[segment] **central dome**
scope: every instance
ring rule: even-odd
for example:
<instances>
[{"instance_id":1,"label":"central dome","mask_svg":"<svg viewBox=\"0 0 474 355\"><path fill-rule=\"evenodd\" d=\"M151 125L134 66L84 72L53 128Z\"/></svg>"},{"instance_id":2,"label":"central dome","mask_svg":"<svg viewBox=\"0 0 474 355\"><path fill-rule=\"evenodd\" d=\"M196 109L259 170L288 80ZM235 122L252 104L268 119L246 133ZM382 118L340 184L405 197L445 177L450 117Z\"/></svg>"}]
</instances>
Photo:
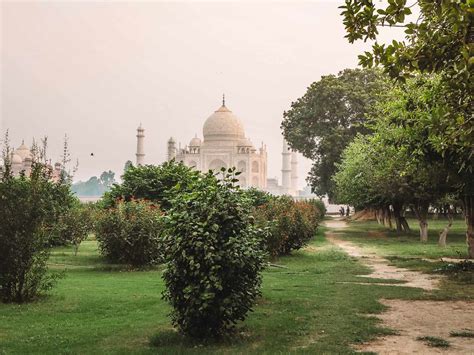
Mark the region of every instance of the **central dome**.
<instances>
[{"instance_id":1,"label":"central dome","mask_svg":"<svg viewBox=\"0 0 474 355\"><path fill-rule=\"evenodd\" d=\"M223 104L219 109L212 114L205 122L203 128L203 136L205 141L222 141L239 140L245 138L245 135L243 125L239 119Z\"/></svg>"}]
</instances>

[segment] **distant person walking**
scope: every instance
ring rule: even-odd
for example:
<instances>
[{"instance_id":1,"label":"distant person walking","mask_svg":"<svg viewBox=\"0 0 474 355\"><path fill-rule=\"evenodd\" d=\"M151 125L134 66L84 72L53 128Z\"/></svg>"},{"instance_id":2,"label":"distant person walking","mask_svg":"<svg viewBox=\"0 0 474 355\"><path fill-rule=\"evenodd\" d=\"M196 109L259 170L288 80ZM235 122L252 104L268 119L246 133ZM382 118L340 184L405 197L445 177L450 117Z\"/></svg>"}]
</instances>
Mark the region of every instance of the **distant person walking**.
<instances>
[{"instance_id":1,"label":"distant person walking","mask_svg":"<svg viewBox=\"0 0 474 355\"><path fill-rule=\"evenodd\" d=\"M346 209L346 216L349 216L350 210L349 206L347 206Z\"/></svg>"},{"instance_id":2,"label":"distant person walking","mask_svg":"<svg viewBox=\"0 0 474 355\"><path fill-rule=\"evenodd\" d=\"M340 215L340 216L344 216L344 207L340 207L339 211Z\"/></svg>"}]
</instances>

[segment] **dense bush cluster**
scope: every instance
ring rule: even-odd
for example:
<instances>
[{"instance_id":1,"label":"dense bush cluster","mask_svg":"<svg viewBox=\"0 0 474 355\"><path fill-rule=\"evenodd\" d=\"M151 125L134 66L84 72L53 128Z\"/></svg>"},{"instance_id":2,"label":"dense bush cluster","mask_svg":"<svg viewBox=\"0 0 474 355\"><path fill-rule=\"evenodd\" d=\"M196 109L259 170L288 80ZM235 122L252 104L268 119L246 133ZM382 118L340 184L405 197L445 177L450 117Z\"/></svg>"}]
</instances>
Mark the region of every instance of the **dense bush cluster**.
<instances>
[{"instance_id":1,"label":"dense bush cluster","mask_svg":"<svg viewBox=\"0 0 474 355\"><path fill-rule=\"evenodd\" d=\"M175 192L174 187L179 184L181 191L188 191L191 187L194 180L198 178L199 172L191 168L186 166L182 162L178 163L173 160L157 166L151 165L140 166L136 167L132 165L127 168L123 175L121 184L114 184L109 192L104 195L102 203L105 208L115 206L118 201L130 201L133 199L145 199L159 204L164 211L170 208L170 200Z\"/></svg>"},{"instance_id":2,"label":"dense bush cluster","mask_svg":"<svg viewBox=\"0 0 474 355\"><path fill-rule=\"evenodd\" d=\"M94 231L94 221L95 209L93 204L83 204L76 200L75 200L71 207L61 214L50 235L50 244L54 246L63 245L73 245L75 254L77 254L80 243L88 237L88 235Z\"/></svg>"},{"instance_id":3,"label":"dense bush cluster","mask_svg":"<svg viewBox=\"0 0 474 355\"><path fill-rule=\"evenodd\" d=\"M319 210L317 206L314 202L298 201L294 201L290 196L272 197L267 203L256 208L255 213L256 220L258 225L263 226L269 224L270 228L270 232L266 240L266 245L268 253L273 257L289 254L293 250L297 250L304 246L314 235L319 222L323 216L323 211Z\"/></svg>"},{"instance_id":4,"label":"dense bush cluster","mask_svg":"<svg viewBox=\"0 0 474 355\"><path fill-rule=\"evenodd\" d=\"M264 266L264 253L261 244L264 231L255 226L249 212L251 208L250 199L234 185L237 180L232 177L234 170L223 171L223 179L217 179L211 172L195 181L192 192L177 193L172 201L172 207L166 217L166 269L163 275L167 289L164 296L172 305L172 322L185 334L195 337L216 337L231 330L236 322L244 319L260 293L261 278L260 273Z\"/></svg>"},{"instance_id":5,"label":"dense bush cluster","mask_svg":"<svg viewBox=\"0 0 474 355\"><path fill-rule=\"evenodd\" d=\"M115 208L106 209L97 214L96 229L96 235L101 253L112 262L128 264L135 267L139 267L156 264L162 261L162 238L163 222L162 213L158 207L147 202L138 200L134 200L127 202L118 202Z\"/></svg>"},{"instance_id":6,"label":"dense bush cluster","mask_svg":"<svg viewBox=\"0 0 474 355\"><path fill-rule=\"evenodd\" d=\"M7 173L0 182L0 296L3 301L20 303L34 299L42 292L51 288L57 275L48 273L47 266L51 241L50 237L61 216L71 208L75 198L71 195L68 184L51 182L51 170L43 164L33 163L31 175L27 176L13 177Z\"/></svg>"}]
</instances>

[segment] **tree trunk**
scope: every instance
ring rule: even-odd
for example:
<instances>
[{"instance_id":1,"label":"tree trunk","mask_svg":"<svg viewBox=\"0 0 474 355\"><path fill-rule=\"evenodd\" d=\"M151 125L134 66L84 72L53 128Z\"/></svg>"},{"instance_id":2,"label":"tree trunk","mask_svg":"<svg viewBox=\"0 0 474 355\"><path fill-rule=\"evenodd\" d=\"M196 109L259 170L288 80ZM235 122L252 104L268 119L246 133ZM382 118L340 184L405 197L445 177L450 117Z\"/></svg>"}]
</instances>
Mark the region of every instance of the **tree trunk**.
<instances>
[{"instance_id":1,"label":"tree trunk","mask_svg":"<svg viewBox=\"0 0 474 355\"><path fill-rule=\"evenodd\" d=\"M440 233L438 244L442 247L446 247L446 241L448 233L453 223L453 216L450 209L449 211L448 209L448 213L447 215L449 222L448 224Z\"/></svg>"},{"instance_id":2,"label":"tree trunk","mask_svg":"<svg viewBox=\"0 0 474 355\"><path fill-rule=\"evenodd\" d=\"M466 240L468 251L468 258L474 259L474 196L465 196L463 203L466 225L467 223Z\"/></svg>"},{"instance_id":3,"label":"tree trunk","mask_svg":"<svg viewBox=\"0 0 474 355\"><path fill-rule=\"evenodd\" d=\"M383 208L384 214L384 225L390 229L392 229L392 226L391 215L389 207L388 206Z\"/></svg>"},{"instance_id":4,"label":"tree trunk","mask_svg":"<svg viewBox=\"0 0 474 355\"><path fill-rule=\"evenodd\" d=\"M383 223L383 215L382 208L381 210L380 208L375 210L376 216L377 221L379 225L382 225Z\"/></svg>"},{"instance_id":5,"label":"tree trunk","mask_svg":"<svg viewBox=\"0 0 474 355\"><path fill-rule=\"evenodd\" d=\"M401 214L402 204L398 202L396 202L392 204L393 208L393 213L395 220L397 233L402 233L403 231L402 218Z\"/></svg>"},{"instance_id":6,"label":"tree trunk","mask_svg":"<svg viewBox=\"0 0 474 355\"><path fill-rule=\"evenodd\" d=\"M405 217L406 216L401 216L401 221L402 227L404 231L405 232L407 233L411 231L411 230L407 221Z\"/></svg>"},{"instance_id":7,"label":"tree trunk","mask_svg":"<svg viewBox=\"0 0 474 355\"><path fill-rule=\"evenodd\" d=\"M427 221L429 204L426 202L420 202L414 206L414 211L416 215L419 222L420 230L420 241L423 242L427 242L428 240L428 223Z\"/></svg>"}]
</instances>

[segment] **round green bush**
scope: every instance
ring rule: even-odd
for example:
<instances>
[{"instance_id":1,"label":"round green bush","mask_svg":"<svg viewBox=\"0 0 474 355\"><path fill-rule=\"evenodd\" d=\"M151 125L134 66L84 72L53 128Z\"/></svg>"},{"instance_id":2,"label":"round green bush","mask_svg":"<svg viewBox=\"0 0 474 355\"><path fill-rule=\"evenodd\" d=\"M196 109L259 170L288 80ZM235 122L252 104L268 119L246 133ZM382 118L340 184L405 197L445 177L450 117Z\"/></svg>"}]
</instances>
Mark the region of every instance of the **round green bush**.
<instances>
[{"instance_id":1,"label":"round green bush","mask_svg":"<svg viewBox=\"0 0 474 355\"><path fill-rule=\"evenodd\" d=\"M255 227L251 214L251 202L235 184L234 170L222 170L223 177L219 180L210 172L195 182L191 191L176 194L166 217L165 247L166 269L163 275L166 286L164 297L173 306L172 317L173 324L183 333L192 337L218 337L232 330L237 322L244 320L260 293L261 273L264 266L265 255L260 244L264 231Z\"/></svg>"}]
</instances>

